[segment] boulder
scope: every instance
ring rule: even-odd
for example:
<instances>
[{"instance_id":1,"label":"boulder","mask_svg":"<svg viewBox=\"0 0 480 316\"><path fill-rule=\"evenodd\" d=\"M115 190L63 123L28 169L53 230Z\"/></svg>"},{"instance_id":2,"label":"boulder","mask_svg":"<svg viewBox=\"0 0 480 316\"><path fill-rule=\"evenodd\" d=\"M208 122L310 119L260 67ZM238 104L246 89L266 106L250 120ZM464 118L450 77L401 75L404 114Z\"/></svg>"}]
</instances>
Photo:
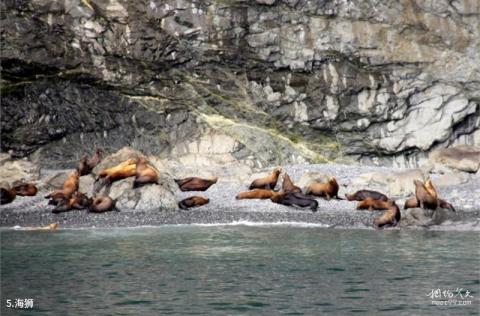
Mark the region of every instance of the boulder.
<instances>
[{"instance_id":1,"label":"boulder","mask_svg":"<svg viewBox=\"0 0 480 316\"><path fill-rule=\"evenodd\" d=\"M175 197L175 193L178 192L178 187L169 172L167 171L165 162L153 156L147 157L150 165L156 169L159 174L159 184L151 184L143 186L139 188L133 188L134 177L130 177L122 180L116 181L112 184L103 188L97 193L107 195L116 200L118 209L148 210L161 209L177 209ZM94 173L98 173L100 170L114 166L128 159L137 158L144 155L140 152L127 147L125 147L117 152L104 158L100 164L94 169ZM93 183L94 179L85 178L84 182L87 188L89 183Z\"/></svg>"},{"instance_id":2,"label":"boulder","mask_svg":"<svg viewBox=\"0 0 480 316\"><path fill-rule=\"evenodd\" d=\"M449 168L461 171L473 173L477 172L480 168L480 147L478 146L459 145L455 147L440 149L432 151L429 156L429 160L435 165L435 169L440 169L445 166Z\"/></svg>"},{"instance_id":3,"label":"boulder","mask_svg":"<svg viewBox=\"0 0 480 316\"><path fill-rule=\"evenodd\" d=\"M366 189L379 191L390 197L404 196L408 196L416 190L412 180L418 179L424 181L425 176L422 170L418 169L410 169L412 170L407 170L395 172L375 172L363 174L351 181L350 190L348 191L354 192L358 190Z\"/></svg>"},{"instance_id":4,"label":"boulder","mask_svg":"<svg viewBox=\"0 0 480 316\"><path fill-rule=\"evenodd\" d=\"M11 186L13 184L17 182L34 182L38 180L40 175L40 170L39 166L27 160L11 160L3 156L1 160L0 169L0 179L2 179L2 183L7 183Z\"/></svg>"},{"instance_id":5,"label":"boulder","mask_svg":"<svg viewBox=\"0 0 480 316\"><path fill-rule=\"evenodd\" d=\"M308 172L303 174L300 178L295 184L299 187L303 189L313 182L318 182L325 183L328 181L328 177L329 175L319 172Z\"/></svg>"}]
</instances>

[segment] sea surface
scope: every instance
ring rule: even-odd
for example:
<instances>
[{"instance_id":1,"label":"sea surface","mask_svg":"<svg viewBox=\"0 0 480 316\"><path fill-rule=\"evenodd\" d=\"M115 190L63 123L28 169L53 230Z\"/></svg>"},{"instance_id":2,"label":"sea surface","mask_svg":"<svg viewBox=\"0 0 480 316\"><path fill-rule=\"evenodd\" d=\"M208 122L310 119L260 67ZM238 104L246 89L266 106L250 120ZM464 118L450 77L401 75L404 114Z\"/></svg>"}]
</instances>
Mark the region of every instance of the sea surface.
<instances>
[{"instance_id":1,"label":"sea surface","mask_svg":"<svg viewBox=\"0 0 480 316\"><path fill-rule=\"evenodd\" d=\"M187 225L133 228L60 230L52 232L1 230L1 315L8 315L309 315L323 315L328 313L342 315L480 315L480 237L478 232L402 230L351 230L331 229L315 225L288 224L278 225ZM7 307L7 299L12 304L18 299L33 299L33 309L16 309ZM454 300L465 305L436 306L431 303L437 301ZM440 292L442 298L431 298Z\"/></svg>"}]
</instances>

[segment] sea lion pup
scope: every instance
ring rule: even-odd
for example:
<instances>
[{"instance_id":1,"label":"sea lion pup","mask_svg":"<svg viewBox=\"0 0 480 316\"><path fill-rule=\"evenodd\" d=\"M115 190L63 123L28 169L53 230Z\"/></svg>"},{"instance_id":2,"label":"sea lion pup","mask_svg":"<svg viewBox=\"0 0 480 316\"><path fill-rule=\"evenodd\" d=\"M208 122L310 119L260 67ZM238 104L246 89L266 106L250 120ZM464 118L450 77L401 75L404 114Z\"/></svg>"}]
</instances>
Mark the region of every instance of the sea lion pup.
<instances>
[{"instance_id":1,"label":"sea lion pup","mask_svg":"<svg viewBox=\"0 0 480 316\"><path fill-rule=\"evenodd\" d=\"M345 197L350 201L357 200L355 201L360 201L364 200L368 198L371 198L375 200L380 200L387 201L388 197L380 192L368 190L360 190L352 194L345 194Z\"/></svg>"},{"instance_id":2,"label":"sea lion pup","mask_svg":"<svg viewBox=\"0 0 480 316\"><path fill-rule=\"evenodd\" d=\"M136 167L136 172L135 177L136 177L133 184L133 188L139 187L144 185L153 183L158 184L158 174L148 163L145 157L141 157L137 160Z\"/></svg>"},{"instance_id":3,"label":"sea lion pup","mask_svg":"<svg viewBox=\"0 0 480 316\"><path fill-rule=\"evenodd\" d=\"M254 180L249 186L249 190L256 189L268 189L273 190L275 187L278 180L278 178L282 170L282 168L278 167L276 167L268 176Z\"/></svg>"},{"instance_id":4,"label":"sea lion pup","mask_svg":"<svg viewBox=\"0 0 480 316\"><path fill-rule=\"evenodd\" d=\"M318 196L319 197L323 197L329 200L333 197L337 197L335 198L342 200L340 199L342 198L338 197L338 193L339 187L335 177L330 176L327 183L322 183L314 182L307 186L305 194L310 195Z\"/></svg>"},{"instance_id":5,"label":"sea lion pup","mask_svg":"<svg viewBox=\"0 0 480 316\"><path fill-rule=\"evenodd\" d=\"M79 192L76 192L71 195L71 197L60 202L58 204L52 211L52 213L56 214L69 211L73 209L79 210L87 208L90 204L90 201L87 196Z\"/></svg>"},{"instance_id":6,"label":"sea lion pup","mask_svg":"<svg viewBox=\"0 0 480 316\"><path fill-rule=\"evenodd\" d=\"M316 213L318 206L318 202L314 199L304 194L300 193L278 193L270 198L272 202L289 206L310 207L311 211Z\"/></svg>"},{"instance_id":7,"label":"sea lion pup","mask_svg":"<svg viewBox=\"0 0 480 316\"><path fill-rule=\"evenodd\" d=\"M116 207L116 201L111 198L107 196L101 196L97 197L94 197L90 199L89 213L90 212L101 213L111 211L119 211Z\"/></svg>"},{"instance_id":8,"label":"sea lion pup","mask_svg":"<svg viewBox=\"0 0 480 316\"><path fill-rule=\"evenodd\" d=\"M286 193L301 193L302 191L299 187L294 185L294 184L287 173L285 173L283 179L282 187L282 191Z\"/></svg>"},{"instance_id":9,"label":"sea lion pup","mask_svg":"<svg viewBox=\"0 0 480 316\"><path fill-rule=\"evenodd\" d=\"M0 204L4 205L5 204L11 203L14 200L16 196L16 192L14 189L0 188Z\"/></svg>"},{"instance_id":10,"label":"sea lion pup","mask_svg":"<svg viewBox=\"0 0 480 316\"><path fill-rule=\"evenodd\" d=\"M97 192L105 185L109 185L115 181L136 175L136 170L137 158L132 158L122 162L115 166L101 170L98 175L95 181L94 187L94 191ZM103 178L103 182L99 181Z\"/></svg>"},{"instance_id":11,"label":"sea lion pup","mask_svg":"<svg viewBox=\"0 0 480 316\"><path fill-rule=\"evenodd\" d=\"M195 207L201 206L206 204L209 203L209 199L204 197L198 196L193 196L183 200L178 203L179 208L185 210L190 208Z\"/></svg>"},{"instance_id":12,"label":"sea lion pup","mask_svg":"<svg viewBox=\"0 0 480 316\"><path fill-rule=\"evenodd\" d=\"M258 189L254 189L252 190L239 192L236 197L236 199L269 199L276 195L281 194L278 192L276 192L272 190Z\"/></svg>"},{"instance_id":13,"label":"sea lion pup","mask_svg":"<svg viewBox=\"0 0 480 316\"><path fill-rule=\"evenodd\" d=\"M358 202L356 207L358 210L363 209L368 209L369 211L376 210L386 210L391 207L394 202L392 200L388 200L386 201L373 199L372 197L368 197L368 198Z\"/></svg>"},{"instance_id":14,"label":"sea lion pup","mask_svg":"<svg viewBox=\"0 0 480 316\"><path fill-rule=\"evenodd\" d=\"M38 190L36 186L30 183L23 183L18 185L17 185L12 188L16 191L16 195L21 196L34 196L37 194Z\"/></svg>"},{"instance_id":15,"label":"sea lion pup","mask_svg":"<svg viewBox=\"0 0 480 316\"><path fill-rule=\"evenodd\" d=\"M78 170L75 170L71 172L66 180L63 184L63 188L61 189L56 190L49 194L44 197L48 199L60 196L62 195L66 197L70 197L73 193L77 191L79 186L79 174Z\"/></svg>"},{"instance_id":16,"label":"sea lion pup","mask_svg":"<svg viewBox=\"0 0 480 316\"><path fill-rule=\"evenodd\" d=\"M379 216L374 218L373 222L373 226L376 228L381 228L394 227L397 225L401 218L401 214L399 209L395 202L395 201L390 200L391 204L389 208L383 214Z\"/></svg>"},{"instance_id":17,"label":"sea lion pup","mask_svg":"<svg viewBox=\"0 0 480 316\"><path fill-rule=\"evenodd\" d=\"M218 177L214 177L210 179L204 179L197 177L186 177L188 178L180 179L175 179L175 181L178 185L181 191L206 191L207 189L218 181Z\"/></svg>"}]
</instances>

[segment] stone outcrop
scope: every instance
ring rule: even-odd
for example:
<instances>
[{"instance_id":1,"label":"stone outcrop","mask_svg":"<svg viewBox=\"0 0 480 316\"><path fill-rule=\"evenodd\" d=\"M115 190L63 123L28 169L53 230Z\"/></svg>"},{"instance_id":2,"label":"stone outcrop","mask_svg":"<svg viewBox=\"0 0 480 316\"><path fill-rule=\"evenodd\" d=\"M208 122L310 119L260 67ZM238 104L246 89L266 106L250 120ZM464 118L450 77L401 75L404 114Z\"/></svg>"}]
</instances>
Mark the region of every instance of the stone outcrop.
<instances>
[{"instance_id":1,"label":"stone outcrop","mask_svg":"<svg viewBox=\"0 0 480 316\"><path fill-rule=\"evenodd\" d=\"M119 0L94 0L51 1L28 0L1 2L2 80L1 151L12 150L15 157L33 156L44 166L69 168L68 162L77 160L87 148L100 147L111 153L127 144L149 155L222 164L239 162L254 167L288 163L319 162L345 157L377 163L391 163L404 166L417 166L432 150L458 144L480 145L480 40L479 27L480 5L474 0L452 1L371 1L241 0L223 1L153 0L146 2ZM217 153L213 159L203 153Z\"/></svg>"}]
</instances>

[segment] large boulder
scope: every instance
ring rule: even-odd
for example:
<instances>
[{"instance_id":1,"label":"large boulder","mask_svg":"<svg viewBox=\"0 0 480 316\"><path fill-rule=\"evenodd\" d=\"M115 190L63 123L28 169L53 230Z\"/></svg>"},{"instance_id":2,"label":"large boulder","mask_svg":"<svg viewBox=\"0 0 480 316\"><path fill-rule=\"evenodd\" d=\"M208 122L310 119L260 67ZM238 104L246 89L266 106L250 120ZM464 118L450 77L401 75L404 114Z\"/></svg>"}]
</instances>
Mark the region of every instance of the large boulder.
<instances>
[{"instance_id":1,"label":"large boulder","mask_svg":"<svg viewBox=\"0 0 480 316\"><path fill-rule=\"evenodd\" d=\"M436 169L442 169L443 166L453 169L461 171L475 173L480 169L480 146L475 146L460 145L455 147L449 148L439 149L434 151L429 155L429 159L434 165Z\"/></svg>"},{"instance_id":2,"label":"large boulder","mask_svg":"<svg viewBox=\"0 0 480 316\"><path fill-rule=\"evenodd\" d=\"M328 181L328 177L329 175L319 172L307 172L302 175L296 184L299 187L303 189L313 182L316 182L325 183Z\"/></svg>"},{"instance_id":3,"label":"large boulder","mask_svg":"<svg viewBox=\"0 0 480 316\"><path fill-rule=\"evenodd\" d=\"M133 188L134 177L130 177L122 180L116 181L111 185L103 187L97 194L105 194L117 200L117 207L121 209L145 210L164 209L177 209L175 197L175 192L179 191L177 186L169 172L165 170L165 165L163 161L155 157L151 156L147 158L150 165L156 169L159 174L159 184L151 184L143 186L139 188ZM100 164L94 169L94 173L98 173L101 169L112 167L128 159L137 158L144 155L142 153L127 147L125 147L115 153L104 158ZM86 178L85 183L88 183Z\"/></svg>"},{"instance_id":4,"label":"large boulder","mask_svg":"<svg viewBox=\"0 0 480 316\"><path fill-rule=\"evenodd\" d=\"M413 181L417 179L423 181L425 180L425 175L423 171L419 169L412 169L410 170L406 170L394 172L375 172L363 174L352 180L350 185L352 193L357 190L367 189L380 191L390 197L407 196L411 194L415 191L415 187Z\"/></svg>"},{"instance_id":5,"label":"large boulder","mask_svg":"<svg viewBox=\"0 0 480 316\"><path fill-rule=\"evenodd\" d=\"M8 185L10 186L18 182L34 182L38 180L40 175L40 170L39 166L25 159L15 160L9 159L6 155L2 155L0 165L0 178L3 185Z\"/></svg>"}]
</instances>

